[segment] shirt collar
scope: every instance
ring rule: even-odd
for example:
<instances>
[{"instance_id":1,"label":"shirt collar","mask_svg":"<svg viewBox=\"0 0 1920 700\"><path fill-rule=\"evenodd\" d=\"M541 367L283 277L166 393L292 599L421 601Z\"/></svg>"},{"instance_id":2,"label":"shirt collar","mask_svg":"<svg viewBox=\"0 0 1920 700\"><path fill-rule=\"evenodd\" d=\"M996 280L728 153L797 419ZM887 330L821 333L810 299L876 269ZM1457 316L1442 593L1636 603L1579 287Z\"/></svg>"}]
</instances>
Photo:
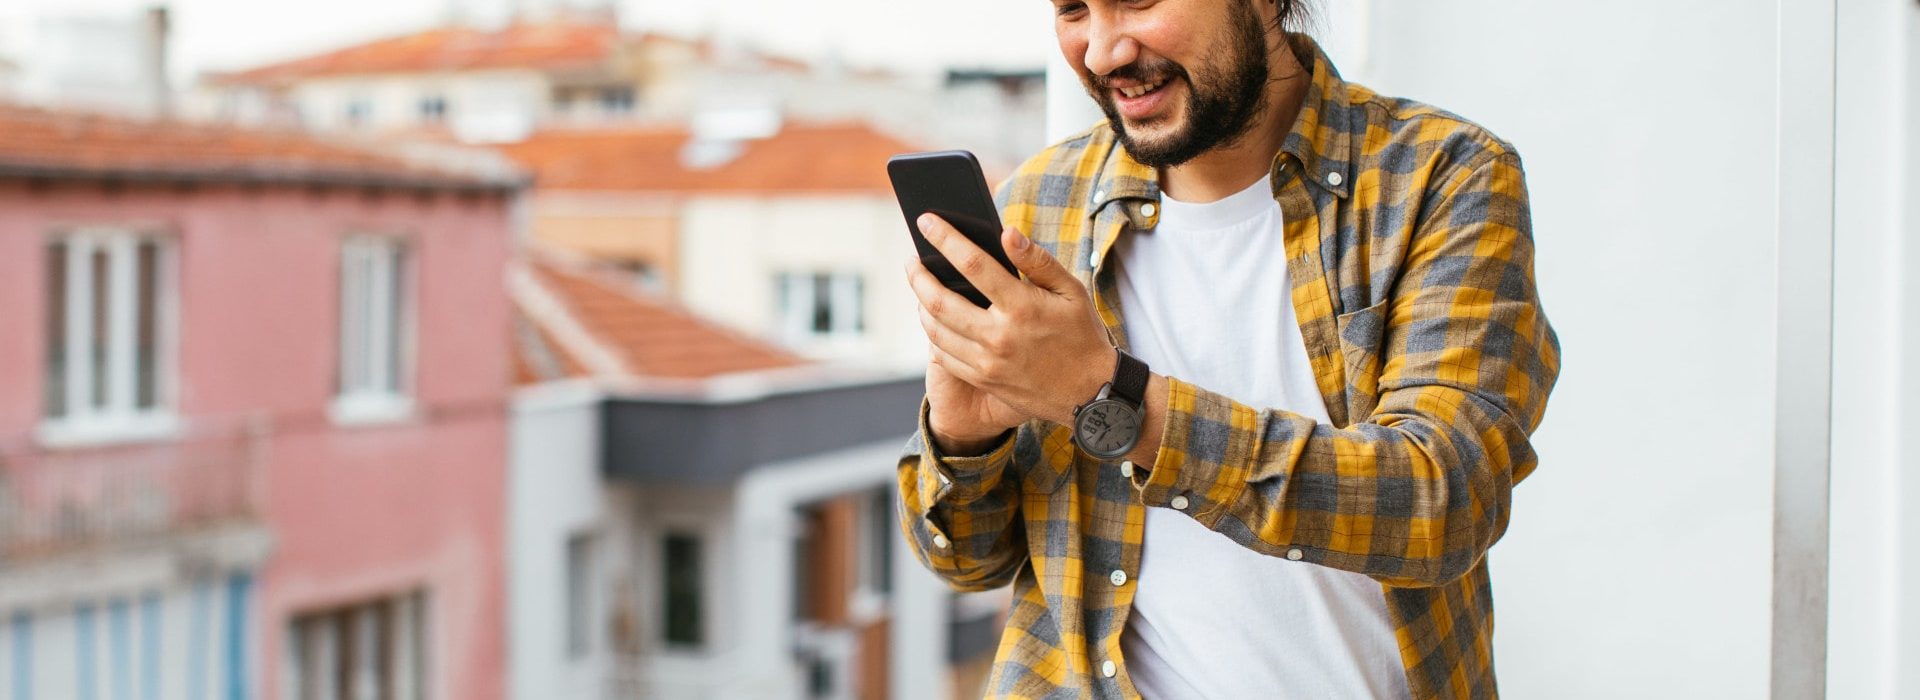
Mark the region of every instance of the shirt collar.
<instances>
[{"instance_id":1,"label":"shirt collar","mask_svg":"<svg viewBox=\"0 0 1920 700\"><path fill-rule=\"evenodd\" d=\"M1352 187L1351 130L1349 121L1357 112L1346 105L1347 86L1325 53L1313 39L1303 34L1289 34L1291 48L1302 63L1311 65L1312 76L1299 113L1274 162L1274 180L1280 181L1289 159L1298 163L1308 182L1344 199ZM1160 200L1157 170L1137 162L1109 132L1110 150L1096 178L1088 213L1093 216L1112 201L1128 199ZM1158 219L1157 207L1145 209L1136 205L1127 209L1138 225L1150 226Z\"/></svg>"}]
</instances>

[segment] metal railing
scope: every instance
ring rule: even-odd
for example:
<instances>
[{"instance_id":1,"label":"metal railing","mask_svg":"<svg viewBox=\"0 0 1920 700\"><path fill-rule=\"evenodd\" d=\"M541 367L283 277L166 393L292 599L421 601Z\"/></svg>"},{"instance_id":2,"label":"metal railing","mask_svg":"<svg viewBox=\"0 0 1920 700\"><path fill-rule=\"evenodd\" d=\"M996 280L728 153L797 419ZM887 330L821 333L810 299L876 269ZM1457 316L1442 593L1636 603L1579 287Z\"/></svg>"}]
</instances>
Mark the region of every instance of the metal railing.
<instances>
[{"instance_id":1,"label":"metal railing","mask_svg":"<svg viewBox=\"0 0 1920 700\"><path fill-rule=\"evenodd\" d=\"M0 564L94 547L153 539L187 530L252 519L259 514L266 442L263 431L243 427L209 434L184 435L167 441L71 449L47 449L34 446L0 449Z\"/></svg>"}]
</instances>

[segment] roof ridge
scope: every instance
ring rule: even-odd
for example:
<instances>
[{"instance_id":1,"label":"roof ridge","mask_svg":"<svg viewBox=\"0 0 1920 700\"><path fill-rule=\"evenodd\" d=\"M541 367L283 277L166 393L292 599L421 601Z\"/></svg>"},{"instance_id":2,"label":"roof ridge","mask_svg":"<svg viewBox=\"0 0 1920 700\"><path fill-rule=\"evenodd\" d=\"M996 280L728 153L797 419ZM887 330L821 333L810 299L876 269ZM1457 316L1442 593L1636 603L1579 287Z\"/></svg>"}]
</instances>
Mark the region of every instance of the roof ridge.
<instances>
[{"instance_id":1,"label":"roof ridge","mask_svg":"<svg viewBox=\"0 0 1920 700\"><path fill-rule=\"evenodd\" d=\"M550 333L562 349L586 368L592 376L605 377L631 376L635 373L612 348L582 323L561 296L536 277L523 261L514 261L509 265L508 278L509 293L515 304Z\"/></svg>"},{"instance_id":2,"label":"roof ridge","mask_svg":"<svg viewBox=\"0 0 1920 700\"><path fill-rule=\"evenodd\" d=\"M593 260L585 256L558 254L551 250L543 250L535 254L549 257L543 262L562 274L566 274L590 283L601 290L641 304L649 305L686 318L703 329L719 333L730 339L785 358L800 361L806 360L781 345L748 334L708 318L672 297L649 294L630 285L617 283L609 279L605 269L593 265Z\"/></svg>"},{"instance_id":3,"label":"roof ridge","mask_svg":"<svg viewBox=\"0 0 1920 700\"><path fill-rule=\"evenodd\" d=\"M671 298L648 294L612 279L583 256L533 247L515 261L515 294L525 315L550 330L555 342L602 380L648 378L708 381L741 374L810 367L819 364L773 343L705 317Z\"/></svg>"},{"instance_id":4,"label":"roof ridge","mask_svg":"<svg viewBox=\"0 0 1920 700\"><path fill-rule=\"evenodd\" d=\"M288 129L270 129L173 118L154 119L95 111L62 110L16 105L0 105L0 174L16 177L214 182L300 183L462 189L506 189L526 186L527 177L492 149L423 144L407 141L378 142Z\"/></svg>"}]
</instances>

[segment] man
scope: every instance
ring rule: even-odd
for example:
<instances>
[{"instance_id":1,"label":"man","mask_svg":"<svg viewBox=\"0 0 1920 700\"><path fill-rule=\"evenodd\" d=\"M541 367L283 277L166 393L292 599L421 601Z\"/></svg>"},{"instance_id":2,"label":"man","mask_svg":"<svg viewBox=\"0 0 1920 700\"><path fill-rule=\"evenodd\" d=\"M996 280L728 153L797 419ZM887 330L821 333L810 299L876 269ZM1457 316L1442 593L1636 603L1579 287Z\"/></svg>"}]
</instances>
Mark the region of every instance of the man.
<instances>
[{"instance_id":1,"label":"man","mask_svg":"<svg viewBox=\"0 0 1920 700\"><path fill-rule=\"evenodd\" d=\"M994 304L983 310L943 287L916 261L907 268L932 351L919 433L898 465L903 527L921 560L958 590L1015 587L988 690L991 697L1236 698L1494 697L1491 596L1485 554L1507 526L1511 488L1538 463L1529 442L1559 371L1559 346L1535 292L1530 224L1521 163L1510 145L1456 116L1344 82L1311 39L1281 30L1298 20L1295 0L1054 0L1059 44L1108 120L1033 157L1000 190L1005 247L1023 276L1010 275L936 217L920 222L930 239Z\"/></svg>"}]
</instances>

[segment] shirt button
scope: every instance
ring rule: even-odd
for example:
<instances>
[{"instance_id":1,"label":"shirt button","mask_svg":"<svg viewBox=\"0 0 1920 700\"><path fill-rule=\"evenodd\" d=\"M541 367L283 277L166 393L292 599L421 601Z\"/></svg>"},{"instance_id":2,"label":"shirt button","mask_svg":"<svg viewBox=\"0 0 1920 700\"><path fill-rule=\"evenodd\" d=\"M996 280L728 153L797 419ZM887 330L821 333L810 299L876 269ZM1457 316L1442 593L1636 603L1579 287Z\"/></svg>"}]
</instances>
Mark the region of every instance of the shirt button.
<instances>
[{"instance_id":1,"label":"shirt button","mask_svg":"<svg viewBox=\"0 0 1920 700\"><path fill-rule=\"evenodd\" d=\"M1102 675L1109 678L1115 677L1117 670L1115 663L1110 660L1108 660L1102 663Z\"/></svg>"},{"instance_id":2,"label":"shirt button","mask_svg":"<svg viewBox=\"0 0 1920 700\"><path fill-rule=\"evenodd\" d=\"M1120 469L1123 477L1131 479L1133 477L1134 465L1131 461L1123 461L1120 466Z\"/></svg>"},{"instance_id":3,"label":"shirt button","mask_svg":"<svg viewBox=\"0 0 1920 700\"><path fill-rule=\"evenodd\" d=\"M1303 552L1297 548L1292 548L1287 552L1286 556L1289 560L1298 561L1304 557Z\"/></svg>"},{"instance_id":4,"label":"shirt button","mask_svg":"<svg viewBox=\"0 0 1920 700\"><path fill-rule=\"evenodd\" d=\"M1180 510L1185 510L1189 505L1189 501L1185 496L1177 495L1170 500L1169 504L1173 509Z\"/></svg>"},{"instance_id":5,"label":"shirt button","mask_svg":"<svg viewBox=\"0 0 1920 700\"><path fill-rule=\"evenodd\" d=\"M1148 217L1154 216L1157 212L1157 205L1150 203L1145 203L1140 210L1142 215Z\"/></svg>"},{"instance_id":6,"label":"shirt button","mask_svg":"<svg viewBox=\"0 0 1920 700\"><path fill-rule=\"evenodd\" d=\"M1104 190L1097 190L1094 194L1094 198L1096 202L1102 201L1106 198L1106 194Z\"/></svg>"},{"instance_id":7,"label":"shirt button","mask_svg":"<svg viewBox=\"0 0 1920 700\"><path fill-rule=\"evenodd\" d=\"M1089 263L1090 267L1098 268L1100 260L1099 252L1096 250L1089 254Z\"/></svg>"},{"instance_id":8,"label":"shirt button","mask_svg":"<svg viewBox=\"0 0 1920 700\"><path fill-rule=\"evenodd\" d=\"M937 534L933 537L933 542L937 548L946 549L950 546L950 542L948 538L943 535ZM1297 559L1299 557L1293 557Z\"/></svg>"},{"instance_id":9,"label":"shirt button","mask_svg":"<svg viewBox=\"0 0 1920 700\"><path fill-rule=\"evenodd\" d=\"M1110 581L1115 586L1123 586L1127 580L1127 574L1122 570L1114 570L1110 575Z\"/></svg>"},{"instance_id":10,"label":"shirt button","mask_svg":"<svg viewBox=\"0 0 1920 700\"><path fill-rule=\"evenodd\" d=\"M1343 178L1339 172L1330 172L1326 177L1326 182L1331 186L1337 187L1343 182Z\"/></svg>"}]
</instances>

